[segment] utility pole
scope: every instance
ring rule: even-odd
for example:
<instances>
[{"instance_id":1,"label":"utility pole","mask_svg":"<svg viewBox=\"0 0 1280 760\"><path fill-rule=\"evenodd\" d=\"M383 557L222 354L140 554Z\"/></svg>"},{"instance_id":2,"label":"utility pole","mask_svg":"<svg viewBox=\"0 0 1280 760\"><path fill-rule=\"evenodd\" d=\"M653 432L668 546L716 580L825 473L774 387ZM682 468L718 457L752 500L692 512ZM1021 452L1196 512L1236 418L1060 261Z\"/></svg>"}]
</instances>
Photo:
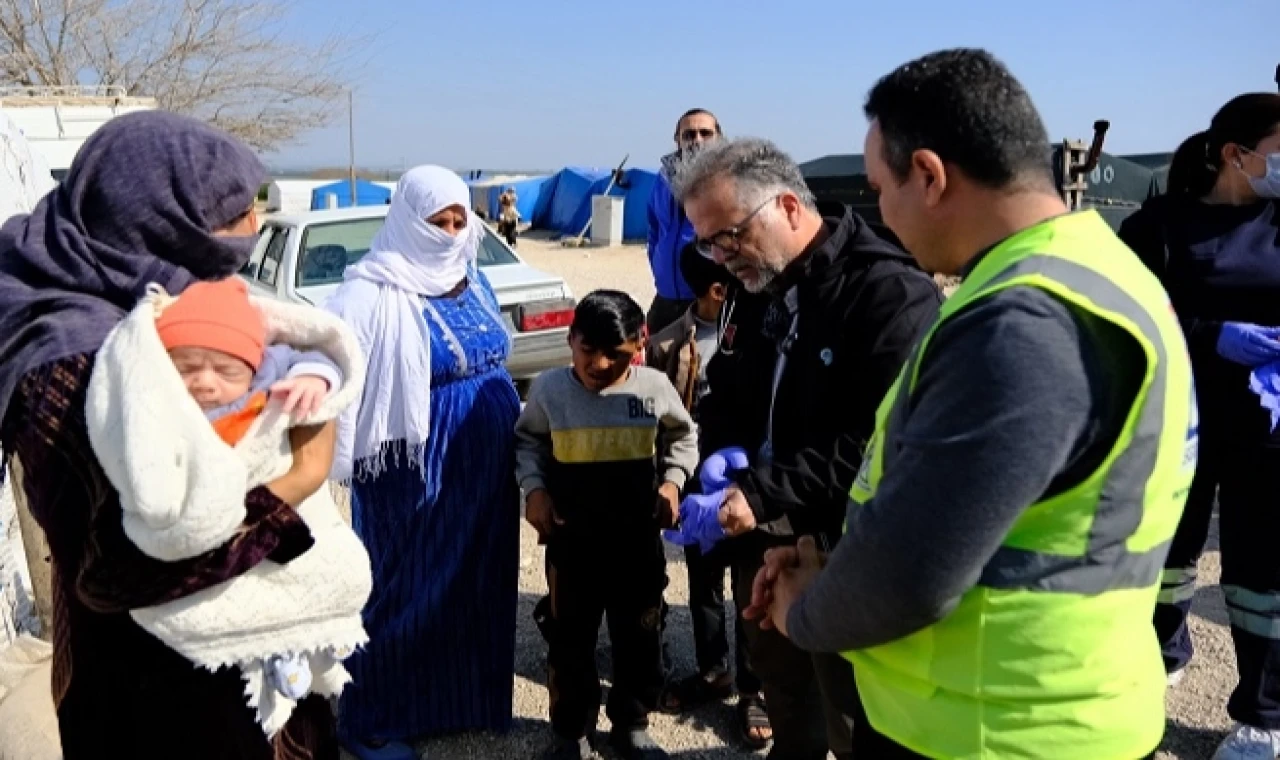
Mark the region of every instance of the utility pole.
<instances>
[{"instance_id":1,"label":"utility pole","mask_svg":"<svg viewBox=\"0 0 1280 760\"><path fill-rule=\"evenodd\" d=\"M354 115L354 104L353 89L349 89L348 94L349 136L349 180L351 204L352 207L358 205L357 184L355 161Z\"/></svg>"}]
</instances>

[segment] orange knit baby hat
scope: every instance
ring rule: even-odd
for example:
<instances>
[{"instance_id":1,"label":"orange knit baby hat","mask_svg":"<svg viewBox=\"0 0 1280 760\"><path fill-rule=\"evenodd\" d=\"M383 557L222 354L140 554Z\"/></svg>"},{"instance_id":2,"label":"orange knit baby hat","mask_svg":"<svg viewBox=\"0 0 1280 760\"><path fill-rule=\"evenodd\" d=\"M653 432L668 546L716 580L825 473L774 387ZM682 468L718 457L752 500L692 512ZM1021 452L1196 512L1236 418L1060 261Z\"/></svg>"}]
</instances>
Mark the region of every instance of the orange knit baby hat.
<instances>
[{"instance_id":1,"label":"orange knit baby hat","mask_svg":"<svg viewBox=\"0 0 1280 760\"><path fill-rule=\"evenodd\" d=\"M237 277L215 282L198 282L190 286L171 304L161 314L157 321L157 331L166 350L186 347L216 350L243 360L256 372L262 363L265 348L266 330L262 316L249 302L247 285Z\"/></svg>"}]
</instances>

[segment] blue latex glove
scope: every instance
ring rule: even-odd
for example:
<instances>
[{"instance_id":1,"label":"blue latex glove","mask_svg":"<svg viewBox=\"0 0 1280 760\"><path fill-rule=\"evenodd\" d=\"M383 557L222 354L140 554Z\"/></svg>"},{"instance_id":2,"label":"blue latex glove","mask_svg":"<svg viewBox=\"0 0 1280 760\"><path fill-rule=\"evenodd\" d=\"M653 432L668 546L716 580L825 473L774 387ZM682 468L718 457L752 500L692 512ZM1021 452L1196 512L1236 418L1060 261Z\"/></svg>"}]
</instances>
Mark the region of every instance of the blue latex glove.
<instances>
[{"instance_id":1,"label":"blue latex glove","mask_svg":"<svg viewBox=\"0 0 1280 760\"><path fill-rule=\"evenodd\" d=\"M1280 328L1268 327L1244 322L1226 322L1222 326L1217 345L1217 351L1224 359L1249 367L1257 367L1280 359Z\"/></svg>"},{"instance_id":2,"label":"blue latex glove","mask_svg":"<svg viewBox=\"0 0 1280 760\"><path fill-rule=\"evenodd\" d=\"M1261 406L1270 411L1271 417L1271 430L1274 431L1280 421L1280 362L1272 362L1256 368L1250 374L1250 389L1260 397Z\"/></svg>"},{"instance_id":3,"label":"blue latex glove","mask_svg":"<svg viewBox=\"0 0 1280 760\"><path fill-rule=\"evenodd\" d=\"M697 545L704 554L710 552L718 542L724 538L726 534L718 519L720 509L725 497L725 490L721 490L708 494L687 496L681 504L679 523L677 530L666 530L662 533L667 541L679 546L688 546Z\"/></svg>"},{"instance_id":4,"label":"blue latex glove","mask_svg":"<svg viewBox=\"0 0 1280 760\"><path fill-rule=\"evenodd\" d=\"M748 453L742 447L732 447L718 451L707 457L702 466L700 474L700 478L705 494L721 490L729 486L732 482L730 473L747 469L750 465Z\"/></svg>"}]
</instances>

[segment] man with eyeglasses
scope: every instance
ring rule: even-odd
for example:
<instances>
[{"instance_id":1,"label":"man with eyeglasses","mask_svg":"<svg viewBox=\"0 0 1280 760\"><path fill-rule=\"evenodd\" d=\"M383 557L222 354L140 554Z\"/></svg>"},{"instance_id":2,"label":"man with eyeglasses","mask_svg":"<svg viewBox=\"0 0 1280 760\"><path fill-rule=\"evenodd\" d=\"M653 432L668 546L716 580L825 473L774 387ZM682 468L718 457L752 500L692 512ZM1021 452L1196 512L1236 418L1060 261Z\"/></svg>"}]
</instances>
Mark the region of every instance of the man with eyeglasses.
<instances>
[{"instance_id":1,"label":"man with eyeglasses","mask_svg":"<svg viewBox=\"0 0 1280 760\"><path fill-rule=\"evenodd\" d=\"M742 609L750 602L750 584L768 549L792 544L805 535L830 548L840 538L848 495L875 424L875 410L923 330L935 319L942 299L936 285L903 250L878 236L869 224L842 204L818 205L793 160L767 140L741 139L710 144L683 165L673 184L696 233L696 245L703 254L724 263L739 281L723 311L718 352L706 370L710 389L700 410L706 470L728 470L732 484L720 492L687 499L681 524L707 524L707 510L714 510L727 538L714 551L731 551L736 572L735 601ZM834 655L808 655L778 633L746 622L752 668L761 681L774 734L773 760L824 760L829 749L842 759L852 757L851 722L858 701L849 663Z\"/></svg>"},{"instance_id":2,"label":"man with eyeglasses","mask_svg":"<svg viewBox=\"0 0 1280 760\"><path fill-rule=\"evenodd\" d=\"M647 326L650 336L655 334L682 317L694 300L694 294L682 275L679 264L681 252L694 238L693 230L681 206L672 193L670 185L671 178L682 161L687 160L703 146L719 139L723 135L718 120L711 112L699 107L685 112L678 121L674 137L678 149L662 158L662 166L650 197L648 208L648 256L657 292L647 315Z\"/></svg>"}]
</instances>

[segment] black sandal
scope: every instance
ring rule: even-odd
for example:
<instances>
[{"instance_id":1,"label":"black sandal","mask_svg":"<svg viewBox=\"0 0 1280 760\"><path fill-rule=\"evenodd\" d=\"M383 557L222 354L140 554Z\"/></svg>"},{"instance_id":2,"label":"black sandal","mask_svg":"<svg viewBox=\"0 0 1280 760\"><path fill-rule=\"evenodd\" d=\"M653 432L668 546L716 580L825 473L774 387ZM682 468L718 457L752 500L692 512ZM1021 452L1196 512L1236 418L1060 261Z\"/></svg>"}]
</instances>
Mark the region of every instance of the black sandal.
<instances>
[{"instance_id":1,"label":"black sandal","mask_svg":"<svg viewBox=\"0 0 1280 760\"><path fill-rule=\"evenodd\" d=\"M679 715L707 704L724 700L733 695L734 687L732 673L718 673L709 682L703 674L694 674L668 685L664 690L659 700L658 708L661 712L672 715Z\"/></svg>"},{"instance_id":2,"label":"black sandal","mask_svg":"<svg viewBox=\"0 0 1280 760\"><path fill-rule=\"evenodd\" d=\"M741 696L737 705L740 733L744 745L753 751L764 749L772 740L772 729L763 699L759 694ZM768 737L759 736L767 732Z\"/></svg>"}]
</instances>

